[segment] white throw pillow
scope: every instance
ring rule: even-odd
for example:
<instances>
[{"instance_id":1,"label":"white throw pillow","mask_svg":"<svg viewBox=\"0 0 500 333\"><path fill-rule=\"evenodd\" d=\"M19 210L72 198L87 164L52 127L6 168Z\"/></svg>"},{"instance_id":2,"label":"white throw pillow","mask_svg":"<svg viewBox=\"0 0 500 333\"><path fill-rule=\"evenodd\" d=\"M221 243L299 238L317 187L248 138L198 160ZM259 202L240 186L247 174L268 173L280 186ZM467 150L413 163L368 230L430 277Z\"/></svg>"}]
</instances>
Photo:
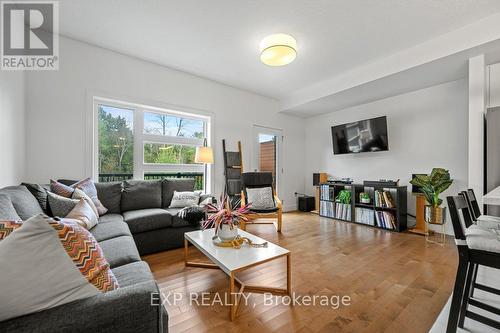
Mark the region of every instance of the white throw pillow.
<instances>
[{"instance_id":1,"label":"white throw pillow","mask_svg":"<svg viewBox=\"0 0 500 333\"><path fill-rule=\"evenodd\" d=\"M73 209L66 217L66 218L70 219L74 219L78 221L78 223L86 229L89 230L93 227L98 223L97 211L94 211L91 207L88 202L85 198L81 198L79 202Z\"/></svg>"},{"instance_id":2,"label":"white throw pillow","mask_svg":"<svg viewBox=\"0 0 500 333\"><path fill-rule=\"evenodd\" d=\"M251 204L250 209L266 209L275 208L275 203L273 195L272 187L264 187L262 188L246 188L247 196L247 203Z\"/></svg>"},{"instance_id":3,"label":"white throw pillow","mask_svg":"<svg viewBox=\"0 0 500 333\"><path fill-rule=\"evenodd\" d=\"M83 198L92 209L97 217L99 214L97 208L91 198L84 192L81 189L77 188L76 188L72 195L72 199L79 199Z\"/></svg>"},{"instance_id":4,"label":"white throw pillow","mask_svg":"<svg viewBox=\"0 0 500 333\"><path fill-rule=\"evenodd\" d=\"M188 192L182 192L174 191L174 194L170 205L169 208L181 208L193 206L198 205L201 193L201 191Z\"/></svg>"}]
</instances>

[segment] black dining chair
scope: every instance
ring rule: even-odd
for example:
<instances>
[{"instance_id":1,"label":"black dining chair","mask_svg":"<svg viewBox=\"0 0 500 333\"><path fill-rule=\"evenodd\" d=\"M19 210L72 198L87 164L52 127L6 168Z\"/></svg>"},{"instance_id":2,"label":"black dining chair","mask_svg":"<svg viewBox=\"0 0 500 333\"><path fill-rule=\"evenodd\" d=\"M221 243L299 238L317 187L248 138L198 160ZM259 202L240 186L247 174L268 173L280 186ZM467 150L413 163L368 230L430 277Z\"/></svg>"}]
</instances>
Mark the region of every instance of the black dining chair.
<instances>
[{"instance_id":1,"label":"black dining chair","mask_svg":"<svg viewBox=\"0 0 500 333\"><path fill-rule=\"evenodd\" d=\"M462 191L461 194L464 195L466 200L468 204L470 214L473 221L477 224L481 226L494 228L500 226L500 217L489 215L484 215L482 214L477 200L473 189L469 189L466 191Z\"/></svg>"},{"instance_id":2,"label":"black dining chair","mask_svg":"<svg viewBox=\"0 0 500 333\"><path fill-rule=\"evenodd\" d=\"M474 289L477 288L493 294L500 295L500 290L484 285L476 283L477 270L479 266L485 266L500 269L500 243L498 234L492 230L478 226L473 223L465 195L461 194L460 195L447 197L447 200L449 209L459 256L459 261L450 310L447 327L447 333L452 333L457 331L457 327L463 328L465 317L477 321L494 328L500 330L500 322L487 317L469 309L469 305L473 306L494 314L500 315L500 309L496 308L473 297Z\"/></svg>"}]
</instances>

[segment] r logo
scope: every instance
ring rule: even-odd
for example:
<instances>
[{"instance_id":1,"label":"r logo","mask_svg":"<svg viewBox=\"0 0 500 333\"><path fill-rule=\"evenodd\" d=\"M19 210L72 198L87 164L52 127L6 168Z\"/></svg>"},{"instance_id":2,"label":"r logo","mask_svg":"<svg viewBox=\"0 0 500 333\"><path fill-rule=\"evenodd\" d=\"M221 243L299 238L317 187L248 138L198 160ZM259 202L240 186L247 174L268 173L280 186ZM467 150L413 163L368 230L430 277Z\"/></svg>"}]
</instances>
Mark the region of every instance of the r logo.
<instances>
[{"instance_id":1,"label":"r logo","mask_svg":"<svg viewBox=\"0 0 500 333\"><path fill-rule=\"evenodd\" d=\"M1 1L1 7L2 11L1 15L2 41L2 69L56 69L58 45L57 41L58 35L57 16L57 2L53 1Z\"/></svg>"}]
</instances>

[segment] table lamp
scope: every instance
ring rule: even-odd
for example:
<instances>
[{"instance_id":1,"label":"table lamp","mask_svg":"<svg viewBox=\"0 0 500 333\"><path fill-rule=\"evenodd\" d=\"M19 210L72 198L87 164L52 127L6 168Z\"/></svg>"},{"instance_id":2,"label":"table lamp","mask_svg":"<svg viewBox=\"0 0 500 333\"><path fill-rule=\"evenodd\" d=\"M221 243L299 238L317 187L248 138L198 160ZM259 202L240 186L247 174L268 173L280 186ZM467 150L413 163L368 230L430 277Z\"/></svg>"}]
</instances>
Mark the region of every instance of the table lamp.
<instances>
[{"instance_id":1,"label":"table lamp","mask_svg":"<svg viewBox=\"0 0 500 333\"><path fill-rule=\"evenodd\" d=\"M205 137L203 146L197 147L196 146L195 159L195 163L203 163L204 165L204 190L206 194L207 192L207 166L208 164L212 164L214 163L213 152L212 148L207 146L207 140Z\"/></svg>"}]
</instances>

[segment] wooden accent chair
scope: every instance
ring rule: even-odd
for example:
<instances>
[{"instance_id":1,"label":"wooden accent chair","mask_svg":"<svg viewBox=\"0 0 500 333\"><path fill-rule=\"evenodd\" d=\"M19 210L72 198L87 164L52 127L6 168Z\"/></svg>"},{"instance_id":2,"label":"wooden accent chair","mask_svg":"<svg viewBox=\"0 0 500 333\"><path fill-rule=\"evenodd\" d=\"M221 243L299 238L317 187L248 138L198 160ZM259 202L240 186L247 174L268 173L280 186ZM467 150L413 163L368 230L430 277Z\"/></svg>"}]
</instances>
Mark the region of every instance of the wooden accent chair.
<instances>
[{"instance_id":1,"label":"wooden accent chair","mask_svg":"<svg viewBox=\"0 0 500 333\"><path fill-rule=\"evenodd\" d=\"M240 228L246 230L246 223L259 224L274 224L278 232L281 232L282 226L282 203L275 193L273 186L273 177L271 172L249 172L241 174L242 183L241 204L243 205L247 202L251 203L249 216L252 222L240 223ZM271 200L271 202L262 202L257 194L255 194L256 190L261 190L267 193L268 195L271 190L271 196L266 198ZM269 222L254 222L259 219L276 219L275 221ZM255 202L249 202L249 200L255 200Z\"/></svg>"},{"instance_id":2,"label":"wooden accent chair","mask_svg":"<svg viewBox=\"0 0 500 333\"><path fill-rule=\"evenodd\" d=\"M459 256L459 262L447 326L447 333L453 333L457 331L457 327L463 328L465 317L477 321L494 328L500 331L500 322L496 321L469 309L469 305L479 308L497 315L500 314L500 309L474 298L474 290L479 289L496 295L500 295L500 290L481 284L476 283L477 272L479 265L500 269L500 244L497 233L491 229L478 226L473 223L465 195L462 192L459 196L451 197L447 197L447 200L454 231L455 239Z\"/></svg>"}]
</instances>

